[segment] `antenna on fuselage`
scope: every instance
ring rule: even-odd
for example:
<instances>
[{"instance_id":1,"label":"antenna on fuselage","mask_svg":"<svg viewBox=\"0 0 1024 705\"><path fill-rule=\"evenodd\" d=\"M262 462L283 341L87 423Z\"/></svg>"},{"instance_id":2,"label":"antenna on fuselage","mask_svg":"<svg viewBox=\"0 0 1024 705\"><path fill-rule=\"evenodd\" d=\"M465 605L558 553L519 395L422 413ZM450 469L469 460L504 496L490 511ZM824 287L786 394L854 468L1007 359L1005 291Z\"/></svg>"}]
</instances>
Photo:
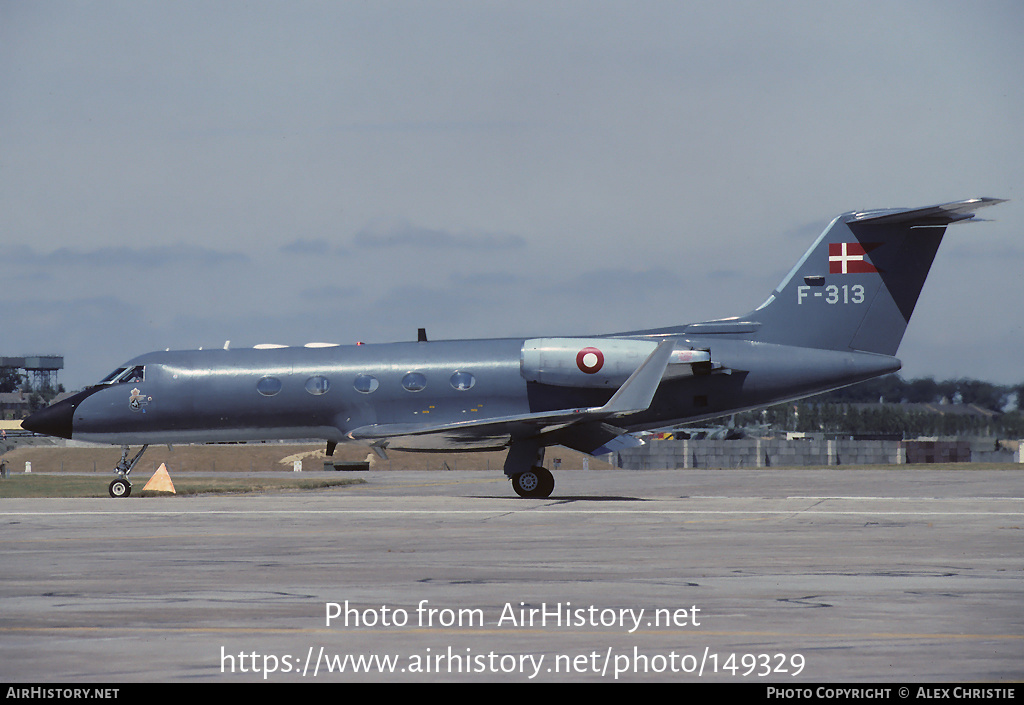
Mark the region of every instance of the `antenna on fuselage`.
<instances>
[{"instance_id":1,"label":"antenna on fuselage","mask_svg":"<svg viewBox=\"0 0 1024 705\"><path fill-rule=\"evenodd\" d=\"M418 328L418 342L428 342L425 328Z\"/></svg>"}]
</instances>

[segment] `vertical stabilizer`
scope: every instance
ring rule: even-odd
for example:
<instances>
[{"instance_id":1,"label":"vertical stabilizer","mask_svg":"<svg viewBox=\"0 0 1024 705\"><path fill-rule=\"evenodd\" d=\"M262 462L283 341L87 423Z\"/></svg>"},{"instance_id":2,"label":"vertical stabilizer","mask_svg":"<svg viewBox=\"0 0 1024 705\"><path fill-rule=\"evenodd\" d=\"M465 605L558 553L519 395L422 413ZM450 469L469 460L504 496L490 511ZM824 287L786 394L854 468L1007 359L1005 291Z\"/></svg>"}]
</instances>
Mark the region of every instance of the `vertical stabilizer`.
<instances>
[{"instance_id":1,"label":"vertical stabilizer","mask_svg":"<svg viewBox=\"0 0 1024 705\"><path fill-rule=\"evenodd\" d=\"M752 339L771 343L836 350L852 350L895 355L948 224L973 218L975 209L1003 202L999 199L981 198L922 208L847 213L836 218L798 262L764 305L743 318L760 324Z\"/></svg>"}]
</instances>

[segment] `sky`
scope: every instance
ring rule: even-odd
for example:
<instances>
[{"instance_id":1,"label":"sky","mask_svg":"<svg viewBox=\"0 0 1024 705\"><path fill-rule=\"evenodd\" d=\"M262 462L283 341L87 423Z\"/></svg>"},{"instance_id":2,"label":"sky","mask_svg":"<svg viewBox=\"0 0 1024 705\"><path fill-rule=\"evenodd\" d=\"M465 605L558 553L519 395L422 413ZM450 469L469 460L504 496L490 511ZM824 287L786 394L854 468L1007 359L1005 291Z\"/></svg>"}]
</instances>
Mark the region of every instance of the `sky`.
<instances>
[{"instance_id":1,"label":"sky","mask_svg":"<svg viewBox=\"0 0 1024 705\"><path fill-rule=\"evenodd\" d=\"M414 340L419 326L433 339L611 333L740 315L762 303L826 224L843 211L890 207L915 207L982 196L1011 199L980 214L991 221L950 227L900 350L904 377L973 378L1005 384L1024 382L1024 3L1015 0L962 3L942 0L719 2L564 0L391 0L319 2L0 2L0 356L63 354L62 383L71 390L96 382L124 361L153 349Z\"/></svg>"}]
</instances>

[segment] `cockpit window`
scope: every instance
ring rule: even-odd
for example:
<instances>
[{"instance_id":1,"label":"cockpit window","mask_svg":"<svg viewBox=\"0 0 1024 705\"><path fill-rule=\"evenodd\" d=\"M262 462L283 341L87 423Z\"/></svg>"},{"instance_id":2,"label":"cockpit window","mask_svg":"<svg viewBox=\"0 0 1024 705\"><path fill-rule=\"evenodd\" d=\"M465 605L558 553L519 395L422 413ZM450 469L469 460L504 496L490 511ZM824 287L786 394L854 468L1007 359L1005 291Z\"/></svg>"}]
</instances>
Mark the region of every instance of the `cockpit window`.
<instances>
[{"instance_id":1,"label":"cockpit window","mask_svg":"<svg viewBox=\"0 0 1024 705\"><path fill-rule=\"evenodd\" d=\"M145 377L145 366L136 366L129 368L119 368L103 379L100 384L138 383L144 381Z\"/></svg>"},{"instance_id":2,"label":"cockpit window","mask_svg":"<svg viewBox=\"0 0 1024 705\"><path fill-rule=\"evenodd\" d=\"M107 384L112 383L115 379L126 371L126 368L119 368L114 371L101 380L100 384Z\"/></svg>"}]
</instances>

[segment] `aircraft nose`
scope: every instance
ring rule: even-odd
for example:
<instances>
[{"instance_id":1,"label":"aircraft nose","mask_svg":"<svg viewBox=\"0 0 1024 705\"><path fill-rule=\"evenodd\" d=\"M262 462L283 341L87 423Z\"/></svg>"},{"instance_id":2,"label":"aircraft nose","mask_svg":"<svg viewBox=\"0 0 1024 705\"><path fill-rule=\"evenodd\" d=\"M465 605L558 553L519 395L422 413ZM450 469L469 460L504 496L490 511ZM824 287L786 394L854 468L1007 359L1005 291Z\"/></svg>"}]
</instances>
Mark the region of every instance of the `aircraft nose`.
<instances>
[{"instance_id":1,"label":"aircraft nose","mask_svg":"<svg viewBox=\"0 0 1024 705\"><path fill-rule=\"evenodd\" d=\"M22 428L35 433L70 439L72 438L72 428L75 405L64 400L38 411L22 421Z\"/></svg>"}]
</instances>

